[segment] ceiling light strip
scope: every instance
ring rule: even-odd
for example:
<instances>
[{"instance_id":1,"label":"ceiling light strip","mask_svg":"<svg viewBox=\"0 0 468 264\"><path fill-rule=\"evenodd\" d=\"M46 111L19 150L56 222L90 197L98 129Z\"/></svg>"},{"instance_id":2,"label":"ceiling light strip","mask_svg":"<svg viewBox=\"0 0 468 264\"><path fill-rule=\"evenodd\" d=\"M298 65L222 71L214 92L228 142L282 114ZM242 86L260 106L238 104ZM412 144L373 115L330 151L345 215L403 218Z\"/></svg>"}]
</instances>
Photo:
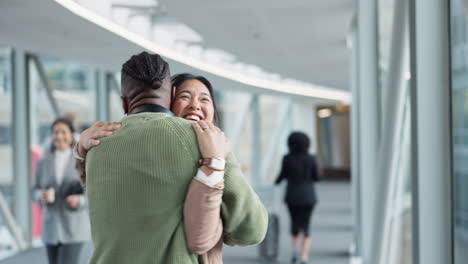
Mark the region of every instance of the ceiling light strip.
<instances>
[{"instance_id":1,"label":"ceiling light strip","mask_svg":"<svg viewBox=\"0 0 468 264\"><path fill-rule=\"evenodd\" d=\"M140 46L145 49L173 60L215 75L241 83L259 88L288 94L304 96L323 99L340 101L346 103L351 103L351 96L349 92L324 87L310 84L300 85L292 84L286 81L272 81L260 78L254 78L241 73L234 72L228 69L224 69L216 65L200 61L174 50L157 44L137 34L130 31L119 25L114 23L71 0L53 0L76 15L81 17L127 40Z\"/></svg>"}]
</instances>

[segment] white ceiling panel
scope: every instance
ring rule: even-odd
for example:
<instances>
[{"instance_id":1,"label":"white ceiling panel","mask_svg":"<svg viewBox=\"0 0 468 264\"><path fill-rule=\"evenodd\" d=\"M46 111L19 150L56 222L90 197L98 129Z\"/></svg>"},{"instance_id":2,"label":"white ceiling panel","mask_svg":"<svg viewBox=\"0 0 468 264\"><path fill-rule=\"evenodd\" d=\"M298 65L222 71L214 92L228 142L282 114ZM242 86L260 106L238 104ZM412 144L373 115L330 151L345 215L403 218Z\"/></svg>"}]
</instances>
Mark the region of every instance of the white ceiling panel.
<instances>
[{"instance_id":1,"label":"white ceiling panel","mask_svg":"<svg viewBox=\"0 0 468 264\"><path fill-rule=\"evenodd\" d=\"M348 33L352 14L352 0L281 1L277 0L263 1L243 1L195 0L188 1L178 0L162 0L161 3L167 7L169 13L198 32L204 39L203 46L219 48L233 54L242 62L259 66L269 72L276 72L285 77L292 78L328 87L349 90L349 52L346 47L346 37Z\"/></svg>"}]
</instances>

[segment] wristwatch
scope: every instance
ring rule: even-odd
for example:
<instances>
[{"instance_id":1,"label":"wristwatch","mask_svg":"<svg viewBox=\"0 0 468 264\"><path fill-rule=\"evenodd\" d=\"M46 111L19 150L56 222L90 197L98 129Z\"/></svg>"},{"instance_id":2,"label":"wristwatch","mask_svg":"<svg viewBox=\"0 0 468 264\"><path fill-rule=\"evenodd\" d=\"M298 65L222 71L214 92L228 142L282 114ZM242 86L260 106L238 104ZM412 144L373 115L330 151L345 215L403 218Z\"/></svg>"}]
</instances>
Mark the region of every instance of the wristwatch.
<instances>
[{"instance_id":1,"label":"wristwatch","mask_svg":"<svg viewBox=\"0 0 468 264\"><path fill-rule=\"evenodd\" d=\"M199 162L200 166L206 166L214 170L223 171L225 167L225 160L221 158L201 158Z\"/></svg>"}]
</instances>

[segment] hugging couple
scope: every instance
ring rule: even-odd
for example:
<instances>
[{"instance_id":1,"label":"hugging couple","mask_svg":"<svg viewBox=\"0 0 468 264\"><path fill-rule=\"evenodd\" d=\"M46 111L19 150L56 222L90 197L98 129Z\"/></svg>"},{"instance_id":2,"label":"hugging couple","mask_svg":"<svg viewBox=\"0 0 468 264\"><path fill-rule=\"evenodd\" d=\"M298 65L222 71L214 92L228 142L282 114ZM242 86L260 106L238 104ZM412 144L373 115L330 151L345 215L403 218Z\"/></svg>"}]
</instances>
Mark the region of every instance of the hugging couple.
<instances>
[{"instance_id":1,"label":"hugging couple","mask_svg":"<svg viewBox=\"0 0 468 264\"><path fill-rule=\"evenodd\" d=\"M122 67L121 78L121 98L126 116L118 123L99 122L83 132L74 150L83 183L86 187L94 250L90 264L147 264L222 263L222 244L245 246L260 243L266 234L268 215L266 209L244 177L239 164L231 152L229 142L222 131L213 124L218 118L211 83L203 77L184 73L170 77L169 64L158 55L143 52L130 58Z\"/></svg>"}]
</instances>

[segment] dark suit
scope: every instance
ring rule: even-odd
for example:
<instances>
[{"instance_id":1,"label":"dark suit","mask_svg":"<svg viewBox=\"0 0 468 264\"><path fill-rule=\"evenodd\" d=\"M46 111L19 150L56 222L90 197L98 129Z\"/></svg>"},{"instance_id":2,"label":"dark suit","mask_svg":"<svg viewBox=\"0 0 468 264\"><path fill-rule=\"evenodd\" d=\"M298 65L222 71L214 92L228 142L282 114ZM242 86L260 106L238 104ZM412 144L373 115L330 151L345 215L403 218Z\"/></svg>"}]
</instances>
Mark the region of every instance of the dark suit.
<instances>
[{"instance_id":1,"label":"dark suit","mask_svg":"<svg viewBox=\"0 0 468 264\"><path fill-rule=\"evenodd\" d=\"M285 198L285 202L287 203L291 217L291 232L294 237L301 231L307 236L309 227L310 216L315 205L318 201L314 186L314 182L319 181L318 172L315 157L306 153L291 153L284 156L281 171L275 183L278 184L283 180L287 180L287 186Z\"/></svg>"},{"instance_id":2,"label":"dark suit","mask_svg":"<svg viewBox=\"0 0 468 264\"><path fill-rule=\"evenodd\" d=\"M281 171L275 183L278 184L283 180L287 180L288 184L285 198L285 202L292 205L312 205L317 202L317 198L314 185L314 182L319 181L318 172L314 156L307 154L288 154L284 156Z\"/></svg>"}]
</instances>

